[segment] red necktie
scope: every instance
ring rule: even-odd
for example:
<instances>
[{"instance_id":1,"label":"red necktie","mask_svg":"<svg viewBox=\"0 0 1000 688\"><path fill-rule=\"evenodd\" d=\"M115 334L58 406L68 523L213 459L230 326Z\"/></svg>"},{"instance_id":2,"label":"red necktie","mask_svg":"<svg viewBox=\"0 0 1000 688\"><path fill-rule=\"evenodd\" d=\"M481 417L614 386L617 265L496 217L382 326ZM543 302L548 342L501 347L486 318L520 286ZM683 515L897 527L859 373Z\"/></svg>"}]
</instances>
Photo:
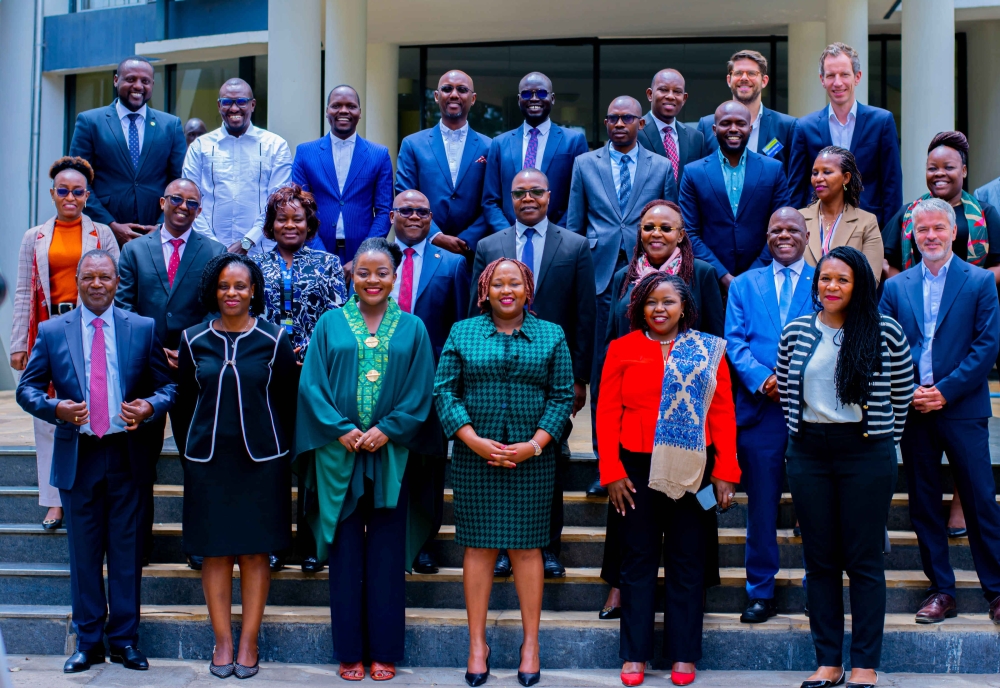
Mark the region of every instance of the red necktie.
<instances>
[{"instance_id":1,"label":"red necktie","mask_svg":"<svg viewBox=\"0 0 1000 688\"><path fill-rule=\"evenodd\" d=\"M88 409L90 413L90 428L97 437L101 438L108 430L110 426L108 403L107 376L107 361L105 345L105 336L103 331L104 321L100 318L96 318L92 322L94 329L91 354L90 392Z\"/></svg>"},{"instance_id":2,"label":"red necktie","mask_svg":"<svg viewBox=\"0 0 1000 688\"><path fill-rule=\"evenodd\" d=\"M404 250L405 257L402 266L402 280L399 292L399 305L402 310L409 313L412 312L413 278L413 272L414 266L413 261L414 249L411 247Z\"/></svg>"},{"instance_id":3,"label":"red necktie","mask_svg":"<svg viewBox=\"0 0 1000 688\"><path fill-rule=\"evenodd\" d=\"M675 182L678 178L679 156L677 146L671 134L671 127L665 127L663 131L664 139L664 145L666 156L672 163Z\"/></svg>"},{"instance_id":4,"label":"red necktie","mask_svg":"<svg viewBox=\"0 0 1000 688\"><path fill-rule=\"evenodd\" d=\"M167 269L168 280L171 288L172 286L179 267L180 259L179 249L184 243L184 239L172 239L167 242L173 247L173 251L170 257Z\"/></svg>"}]
</instances>

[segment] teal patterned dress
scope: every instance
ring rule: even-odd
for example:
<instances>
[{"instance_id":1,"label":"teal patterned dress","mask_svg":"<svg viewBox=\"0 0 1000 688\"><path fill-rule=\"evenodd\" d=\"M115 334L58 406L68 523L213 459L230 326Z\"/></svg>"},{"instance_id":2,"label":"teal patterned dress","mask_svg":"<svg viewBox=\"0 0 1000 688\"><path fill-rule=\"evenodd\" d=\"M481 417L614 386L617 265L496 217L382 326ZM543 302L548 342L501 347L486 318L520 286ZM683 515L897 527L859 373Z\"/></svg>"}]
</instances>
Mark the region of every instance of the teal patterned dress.
<instances>
[{"instance_id":1,"label":"teal patterned dress","mask_svg":"<svg viewBox=\"0 0 1000 688\"><path fill-rule=\"evenodd\" d=\"M451 438L464 424L471 424L479 436L507 444L528 441L539 428L555 437L538 457L531 457L513 469L492 466L457 439L454 443L451 478L453 486L457 544L468 547L485 548L534 549L544 547L549 541L550 510L554 485L557 443L573 407L574 383L570 353L561 327L527 314L521 328L508 336L497 331L489 314L460 321L453 326L438 364L434 388L435 403L445 434Z\"/></svg>"}]
</instances>

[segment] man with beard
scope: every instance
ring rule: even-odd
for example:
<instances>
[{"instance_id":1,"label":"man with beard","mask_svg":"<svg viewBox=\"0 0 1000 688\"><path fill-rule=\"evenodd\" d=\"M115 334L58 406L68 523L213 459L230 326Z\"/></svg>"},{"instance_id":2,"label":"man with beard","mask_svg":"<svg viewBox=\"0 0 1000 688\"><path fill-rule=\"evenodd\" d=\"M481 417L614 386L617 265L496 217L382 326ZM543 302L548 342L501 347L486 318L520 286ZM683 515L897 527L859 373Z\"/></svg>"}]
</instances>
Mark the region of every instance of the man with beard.
<instances>
[{"instance_id":1,"label":"man with beard","mask_svg":"<svg viewBox=\"0 0 1000 688\"><path fill-rule=\"evenodd\" d=\"M702 157L705 144L704 136L699 130L682 124L677 118L688 98L683 75L675 69L663 69L654 76L650 87L645 91L650 104L650 110L644 117L645 123L638 136L638 141L644 148L667 158L673 165L675 182L679 184L685 165Z\"/></svg>"}]
</instances>

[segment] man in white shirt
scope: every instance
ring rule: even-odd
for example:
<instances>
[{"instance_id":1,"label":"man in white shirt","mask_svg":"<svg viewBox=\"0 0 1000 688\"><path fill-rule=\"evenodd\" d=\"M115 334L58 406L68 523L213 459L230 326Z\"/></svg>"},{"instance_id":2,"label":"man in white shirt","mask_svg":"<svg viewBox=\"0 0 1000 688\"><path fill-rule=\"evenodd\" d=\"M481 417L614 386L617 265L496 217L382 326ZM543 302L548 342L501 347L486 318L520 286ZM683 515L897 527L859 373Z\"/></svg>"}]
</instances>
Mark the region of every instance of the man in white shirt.
<instances>
[{"instance_id":1,"label":"man in white shirt","mask_svg":"<svg viewBox=\"0 0 1000 688\"><path fill-rule=\"evenodd\" d=\"M651 85L645 92L650 104L650 110L644 117L645 123L638 136L638 143L650 151L666 157L673 164L675 182L679 185L686 163L702 158L705 145L704 134L694 127L686 126L677 119L688 98L683 75L675 69L664 69L654 75Z\"/></svg>"}]
</instances>

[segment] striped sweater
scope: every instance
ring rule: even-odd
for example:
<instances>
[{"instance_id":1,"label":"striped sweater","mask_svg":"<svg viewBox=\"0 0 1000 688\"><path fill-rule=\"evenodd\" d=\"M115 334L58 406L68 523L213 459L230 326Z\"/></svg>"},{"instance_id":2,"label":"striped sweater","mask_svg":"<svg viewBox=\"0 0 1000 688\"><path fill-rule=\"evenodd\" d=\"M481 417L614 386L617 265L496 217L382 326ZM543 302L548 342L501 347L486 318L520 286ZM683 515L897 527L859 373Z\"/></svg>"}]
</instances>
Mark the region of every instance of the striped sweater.
<instances>
[{"instance_id":1,"label":"striped sweater","mask_svg":"<svg viewBox=\"0 0 1000 688\"><path fill-rule=\"evenodd\" d=\"M862 406L862 420L865 437L881 437L892 432L896 442L900 442L909 406L914 392L913 367L908 342L900 326L895 320L883 315L881 319L881 345L882 373L875 373L870 396ZM803 409L802 392L804 371L822 335L816 325L817 314L811 314L791 320L783 330L779 346L776 373L778 389L789 432L794 435L798 433Z\"/></svg>"}]
</instances>

